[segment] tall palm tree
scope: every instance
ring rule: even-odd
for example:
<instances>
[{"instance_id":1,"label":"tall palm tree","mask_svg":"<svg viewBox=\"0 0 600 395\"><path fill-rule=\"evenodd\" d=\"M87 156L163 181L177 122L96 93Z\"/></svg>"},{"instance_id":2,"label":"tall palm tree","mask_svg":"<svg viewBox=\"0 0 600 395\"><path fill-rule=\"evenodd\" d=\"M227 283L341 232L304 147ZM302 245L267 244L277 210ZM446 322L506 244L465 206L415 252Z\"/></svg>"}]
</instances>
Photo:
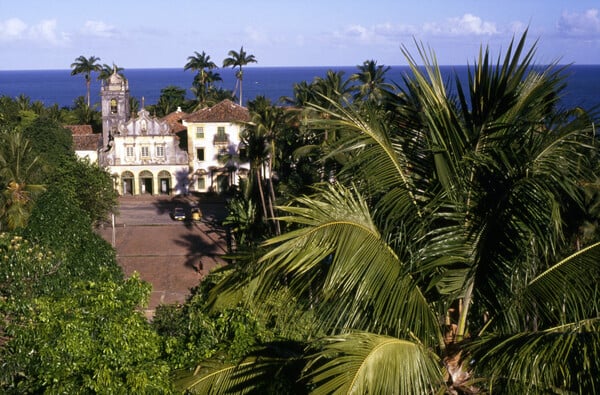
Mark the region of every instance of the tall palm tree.
<instances>
[{"instance_id":1,"label":"tall palm tree","mask_svg":"<svg viewBox=\"0 0 600 395\"><path fill-rule=\"evenodd\" d=\"M2 184L0 212L0 224L4 224L8 230L12 230L25 227L36 196L45 190L45 186L29 183L30 179L39 171L40 165L38 157L31 157L31 147L28 140L22 136L22 132L16 130L12 131L3 131L0 136L0 185Z\"/></svg>"},{"instance_id":2,"label":"tall palm tree","mask_svg":"<svg viewBox=\"0 0 600 395\"><path fill-rule=\"evenodd\" d=\"M201 74L199 73L194 79L191 90L196 96L198 100L198 108L203 108L208 105L210 106L209 101L213 103L218 102L218 100L215 100L212 96L219 91L215 88L214 83L222 80L220 74L211 70L206 70Z\"/></svg>"},{"instance_id":3,"label":"tall palm tree","mask_svg":"<svg viewBox=\"0 0 600 395\"><path fill-rule=\"evenodd\" d=\"M242 95L243 73L243 67L250 63L257 63L255 56L251 54L247 54L244 50L242 46L239 52L232 50L228 51L228 57L224 59L223 63L223 67L231 67L235 69L237 67L236 77L239 85L239 104L242 105L243 101Z\"/></svg>"},{"instance_id":4,"label":"tall palm tree","mask_svg":"<svg viewBox=\"0 0 600 395\"><path fill-rule=\"evenodd\" d=\"M84 56L79 56L71 65L72 70L70 75L84 74L86 83L87 101L88 108L91 104L90 94L91 80L91 72L98 72L101 70L102 66L97 63L101 59L91 55L88 59Z\"/></svg>"},{"instance_id":5,"label":"tall palm tree","mask_svg":"<svg viewBox=\"0 0 600 395\"><path fill-rule=\"evenodd\" d=\"M597 372L600 367L600 303L597 298L600 275L600 244L595 244L565 259L563 202L581 200L581 181L594 179L586 160L592 155L589 120L575 112L561 112L546 105L562 88L562 76L554 67L532 68L534 48L524 52L525 33L516 45L510 44L505 57L494 64L483 49L470 72L467 88L456 78L458 98L449 93L434 56L420 47L424 69L404 50L413 74L405 77L405 90L396 99L396 114L384 114L370 105L315 107L328 115L313 121L316 127L335 127L345 131L337 150L351 155L334 184L318 187L314 195L298 198L293 205L280 207L292 231L270 240L266 245L273 248L259 261L258 278L252 284L257 302L274 289L288 287L300 296L310 293L323 330L330 334L309 351L301 380L318 393L469 393L493 389L504 393L595 392L600 385ZM265 358L249 358L235 367L220 368L219 385L239 385L242 379L268 378ZM215 385L216 373L195 379L191 386Z\"/></svg>"},{"instance_id":6,"label":"tall palm tree","mask_svg":"<svg viewBox=\"0 0 600 395\"><path fill-rule=\"evenodd\" d=\"M194 87L200 102L202 103L206 98L206 94L209 89L210 84L215 81L215 76L212 72L212 70L218 67L214 62L210 60L210 56L203 51L199 54L196 50L193 55L188 57L188 61L184 67L184 71L189 70L196 71L197 75L194 79Z\"/></svg>"}]
</instances>

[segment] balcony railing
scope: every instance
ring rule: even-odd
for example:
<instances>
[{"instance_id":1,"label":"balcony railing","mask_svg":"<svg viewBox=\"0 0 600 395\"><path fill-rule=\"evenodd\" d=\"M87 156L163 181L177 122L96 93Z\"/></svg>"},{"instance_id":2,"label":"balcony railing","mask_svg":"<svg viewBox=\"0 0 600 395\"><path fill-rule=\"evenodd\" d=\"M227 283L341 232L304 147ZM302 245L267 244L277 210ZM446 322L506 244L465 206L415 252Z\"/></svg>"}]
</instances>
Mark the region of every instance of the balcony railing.
<instances>
[{"instance_id":1,"label":"balcony railing","mask_svg":"<svg viewBox=\"0 0 600 395\"><path fill-rule=\"evenodd\" d=\"M228 145L229 143L229 134L224 134L226 135L215 135L213 139L213 144L216 145Z\"/></svg>"}]
</instances>

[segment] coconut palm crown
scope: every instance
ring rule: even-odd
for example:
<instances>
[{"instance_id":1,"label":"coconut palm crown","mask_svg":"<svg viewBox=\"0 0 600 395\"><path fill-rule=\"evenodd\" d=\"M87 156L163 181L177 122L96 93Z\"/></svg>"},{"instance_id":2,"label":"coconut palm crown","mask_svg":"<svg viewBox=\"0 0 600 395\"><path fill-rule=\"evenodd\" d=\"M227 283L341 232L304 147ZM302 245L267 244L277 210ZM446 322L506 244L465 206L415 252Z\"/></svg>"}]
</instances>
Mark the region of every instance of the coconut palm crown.
<instances>
[{"instance_id":1,"label":"coconut palm crown","mask_svg":"<svg viewBox=\"0 0 600 395\"><path fill-rule=\"evenodd\" d=\"M260 303L271 291L286 287L299 297L309 298L326 338L307 342L304 355L249 357L235 365L222 366L184 381L184 388L201 391L246 388L249 392L257 382L270 380L276 370L294 358L304 364L296 380L307 392L332 394L535 393L594 393L600 391L600 288L600 243L575 252L565 242L565 205L578 206L582 199L582 184L594 180L590 161L595 151L591 120L584 111L559 110L558 96L564 84L560 67L533 65L535 47L525 50L526 33L510 45L504 56L493 62L487 49L481 49L464 86L457 75L453 89L447 86L433 53L418 45L423 67L404 49L411 71L404 78L402 91L382 110L367 102L341 105L332 100L331 107L313 105L322 115L309 122L316 129L336 129L340 137L331 156L344 155L346 160L334 183L315 186L315 193L278 208L290 230L264 244L269 249L252 270L253 303ZM237 287L216 287L221 299Z\"/></svg>"},{"instance_id":2,"label":"coconut palm crown","mask_svg":"<svg viewBox=\"0 0 600 395\"><path fill-rule=\"evenodd\" d=\"M241 106L243 102L242 93L243 71L243 67L250 63L258 63L254 55L246 53L242 46L239 52L232 50L228 51L228 57L223 60L223 67L227 67L238 68L238 71L236 72L237 84L239 87L239 103Z\"/></svg>"},{"instance_id":3,"label":"coconut palm crown","mask_svg":"<svg viewBox=\"0 0 600 395\"><path fill-rule=\"evenodd\" d=\"M71 65L72 70L70 75L84 74L86 83L86 92L87 104L89 108L91 104L90 96L91 78L91 72L99 72L102 70L102 66L99 64L100 58L93 56L87 58L84 56L79 56Z\"/></svg>"}]
</instances>

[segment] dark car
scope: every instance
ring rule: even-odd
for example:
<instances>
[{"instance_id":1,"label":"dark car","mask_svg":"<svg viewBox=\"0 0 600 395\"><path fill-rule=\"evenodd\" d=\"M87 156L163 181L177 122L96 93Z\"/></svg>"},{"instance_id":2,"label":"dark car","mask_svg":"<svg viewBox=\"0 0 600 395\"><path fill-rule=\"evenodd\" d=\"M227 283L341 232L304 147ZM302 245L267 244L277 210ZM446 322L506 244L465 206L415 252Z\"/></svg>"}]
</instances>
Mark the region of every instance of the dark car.
<instances>
[{"instance_id":1,"label":"dark car","mask_svg":"<svg viewBox=\"0 0 600 395\"><path fill-rule=\"evenodd\" d=\"M177 207L173 209L171 213L171 217L173 220L182 221L186 220L186 215L185 210L181 207Z\"/></svg>"}]
</instances>

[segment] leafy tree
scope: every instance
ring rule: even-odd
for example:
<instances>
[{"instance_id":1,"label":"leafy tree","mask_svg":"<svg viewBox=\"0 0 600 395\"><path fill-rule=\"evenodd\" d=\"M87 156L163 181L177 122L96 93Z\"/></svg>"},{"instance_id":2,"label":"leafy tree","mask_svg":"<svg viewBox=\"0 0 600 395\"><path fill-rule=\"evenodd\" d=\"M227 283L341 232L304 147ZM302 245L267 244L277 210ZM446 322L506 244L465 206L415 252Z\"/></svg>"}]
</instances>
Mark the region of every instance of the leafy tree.
<instances>
[{"instance_id":1,"label":"leafy tree","mask_svg":"<svg viewBox=\"0 0 600 395\"><path fill-rule=\"evenodd\" d=\"M55 254L46 248L14 234L6 233L0 233L0 255L2 258L0 268L0 294L3 299L9 301L20 302L41 294L43 281L47 276L51 276L59 268L61 261L61 256Z\"/></svg>"},{"instance_id":2,"label":"leafy tree","mask_svg":"<svg viewBox=\"0 0 600 395\"><path fill-rule=\"evenodd\" d=\"M96 226L99 222L106 221L111 213L115 212L118 203L117 199L118 195L113 186L113 180L110 174L104 169L86 159L82 159L75 157L64 161L60 167L56 168L50 176L49 181L61 188L63 192L69 196L86 215L91 221Z\"/></svg>"},{"instance_id":3,"label":"leafy tree","mask_svg":"<svg viewBox=\"0 0 600 395\"><path fill-rule=\"evenodd\" d=\"M5 393L171 393L169 368L160 358L160 340L138 308L145 304L150 292L150 286L135 276L123 282L77 281L71 288L71 292L58 297L49 296L37 298L28 302L22 316L13 318L8 324L6 332L10 339L0 350L3 367L0 377L0 385Z\"/></svg>"},{"instance_id":4,"label":"leafy tree","mask_svg":"<svg viewBox=\"0 0 600 395\"><path fill-rule=\"evenodd\" d=\"M232 50L228 51L228 57L224 59L223 63L223 67L227 67L238 68L238 71L236 72L237 84L235 85L239 85L239 104L242 105L243 101L242 95L243 73L243 67L251 63L256 63L257 61L254 55L246 53L242 46L239 52Z\"/></svg>"},{"instance_id":5,"label":"leafy tree","mask_svg":"<svg viewBox=\"0 0 600 395\"><path fill-rule=\"evenodd\" d=\"M90 97L91 77L91 72L99 72L102 70L102 66L97 63L101 59L94 56L87 58L84 56L79 56L71 65L72 70L71 75L83 74L85 78L86 84L87 96L86 94L87 102L87 106L90 107L91 103Z\"/></svg>"},{"instance_id":6,"label":"leafy tree","mask_svg":"<svg viewBox=\"0 0 600 395\"><path fill-rule=\"evenodd\" d=\"M593 392L598 388L599 332L598 280L600 276L600 243L562 259L566 251L563 201L580 202L582 182L594 180L587 159L592 155L589 118L577 112L559 110L548 103L556 100L563 85L561 75L553 66L532 68L534 49L524 50L526 33L516 45L511 44L505 56L494 65L487 50L481 51L464 88L456 78L457 97L449 93L434 57L419 48L426 67L422 67L405 51L413 74L406 77L404 91L393 99L394 114L389 114L368 103L317 109L324 114L312 121L316 128L337 128L345 132L332 153L345 153L348 158L334 183L318 186L312 196L299 197L292 205L279 207L292 230L265 243L272 248L251 271L258 274L252 281L255 301L265 300L273 290L290 289L294 295L312 300L321 328L330 336L308 348L301 382L316 393L471 393L484 390L504 393ZM249 391L259 380L268 380L268 359L247 358L236 367L218 367L200 378L218 378L220 388L245 385ZM216 288L220 295L236 292L237 286ZM271 366L281 364L281 358L271 358Z\"/></svg>"},{"instance_id":7,"label":"leafy tree","mask_svg":"<svg viewBox=\"0 0 600 395\"><path fill-rule=\"evenodd\" d=\"M54 293L70 292L68 285L74 277L83 280L98 281L102 279L111 280L117 280L122 278L123 274L117 263L114 249L92 229L92 220L89 214L80 207L80 203L72 196L70 191L59 184L50 184L47 191L39 197L31 214L29 222L23 233L24 237L48 248L57 254L63 254L63 262L49 286Z\"/></svg>"},{"instance_id":8,"label":"leafy tree","mask_svg":"<svg viewBox=\"0 0 600 395\"><path fill-rule=\"evenodd\" d=\"M46 173L41 177L46 178L55 168L59 167L66 158L75 158L73 147L73 140L71 131L60 124L45 117L39 117L33 123L23 130L23 136L30 141L31 148L33 153L38 156L46 168Z\"/></svg>"},{"instance_id":9,"label":"leafy tree","mask_svg":"<svg viewBox=\"0 0 600 395\"><path fill-rule=\"evenodd\" d=\"M157 116L161 117L166 115L174 111L179 107L183 107L185 100L186 90L182 88L175 86L171 85L161 89L161 94L157 103L154 107L156 112Z\"/></svg>"}]
</instances>

